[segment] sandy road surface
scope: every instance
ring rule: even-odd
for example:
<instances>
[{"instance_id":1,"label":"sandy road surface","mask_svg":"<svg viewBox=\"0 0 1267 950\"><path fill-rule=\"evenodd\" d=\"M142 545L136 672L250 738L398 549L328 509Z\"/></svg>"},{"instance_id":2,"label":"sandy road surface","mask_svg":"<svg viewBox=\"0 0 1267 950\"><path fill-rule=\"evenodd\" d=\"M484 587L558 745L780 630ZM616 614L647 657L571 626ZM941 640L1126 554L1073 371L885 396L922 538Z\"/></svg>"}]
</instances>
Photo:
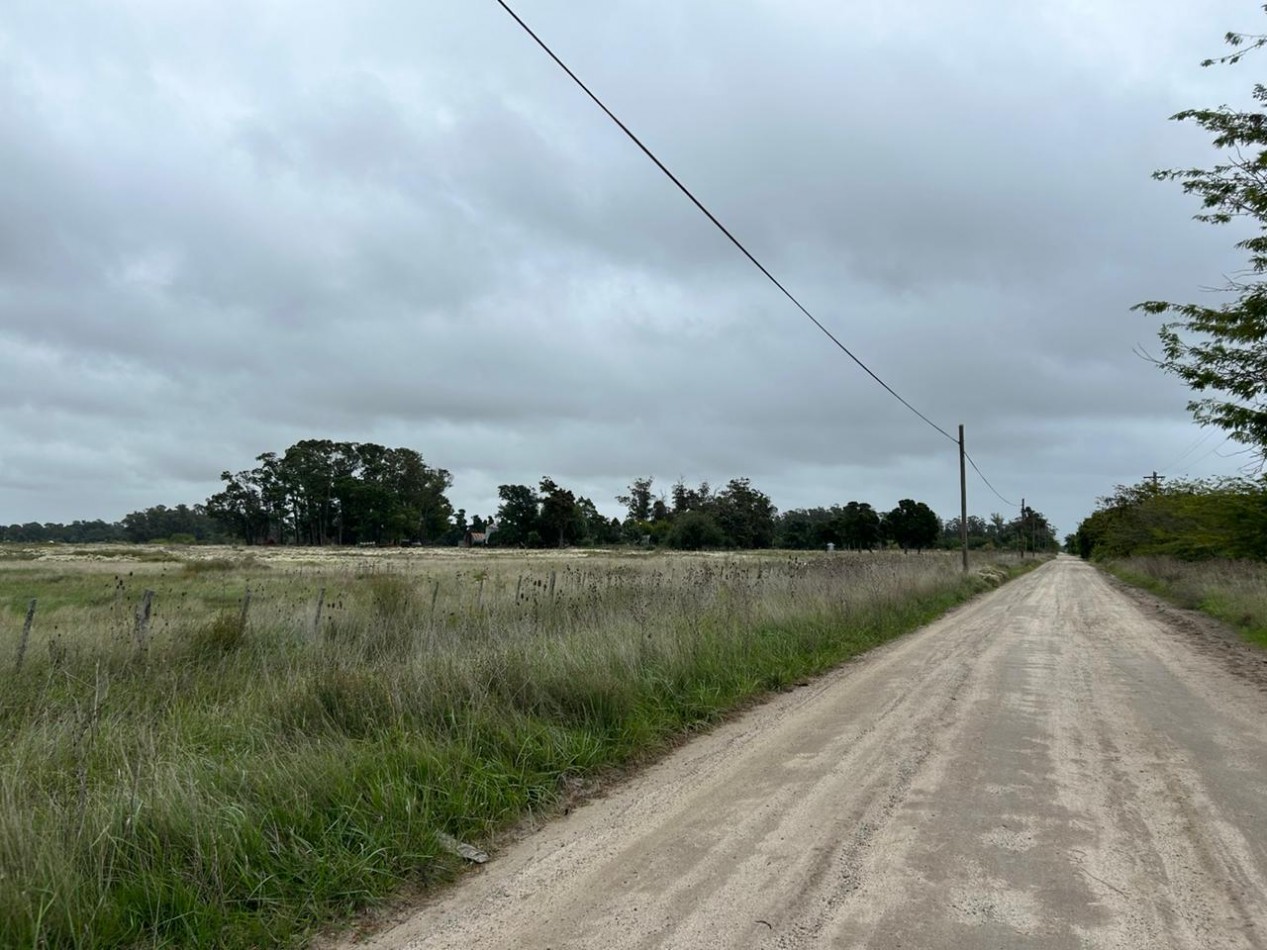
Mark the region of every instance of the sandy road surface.
<instances>
[{"instance_id":1,"label":"sandy road surface","mask_svg":"<svg viewBox=\"0 0 1267 950\"><path fill-rule=\"evenodd\" d=\"M425 948L1021 948L1267 948L1267 677L1241 674L1189 633L1159 621L1084 564L1064 557L945 618L695 741L635 779L499 853L490 864L365 946Z\"/></svg>"}]
</instances>

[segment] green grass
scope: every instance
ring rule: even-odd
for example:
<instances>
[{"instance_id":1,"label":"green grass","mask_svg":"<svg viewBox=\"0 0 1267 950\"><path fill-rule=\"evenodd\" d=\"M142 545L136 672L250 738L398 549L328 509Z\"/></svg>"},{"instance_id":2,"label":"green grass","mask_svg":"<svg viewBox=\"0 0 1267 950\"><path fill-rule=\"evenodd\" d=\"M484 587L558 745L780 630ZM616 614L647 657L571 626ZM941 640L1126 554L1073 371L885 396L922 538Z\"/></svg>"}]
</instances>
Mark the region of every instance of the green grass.
<instances>
[{"instance_id":1,"label":"green grass","mask_svg":"<svg viewBox=\"0 0 1267 950\"><path fill-rule=\"evenodd\" d=\"M783 688L909 630L992 584L979 575L959 575L956 557L934 555L581 558L387 558L251 563L234 554L202 568L156 562L130 576L109 566L17 562L0 573L0 785L0 933L6 946L299 946L321 925L344 919L409 886L426 886L452 878L458 861L439 846L438 833L480 842L532 812L550 810L568 780L634 764L768 691ZM38 598L36 629L20 674L9 661L28 598ZM144 589L155 590L155 613L143 648L135 638L135 607ZM320 589L325 591L321 623L313 624Z\"/></svg>"},{"instance_id":2,"label":"green grass","mask_svg":"<svg viewBox=\"0 0 1267 950\"><path fill-rule=\"evenodd\" d=\"M1111 560L1102 564L1106 569L1127 583L1147 589L1182 607L1199 610L1233 627L1249 643L1267 650L1267 564L1245 561L1209 560L1196 562L1154 556Z\"/></svg>"}]
</instances>

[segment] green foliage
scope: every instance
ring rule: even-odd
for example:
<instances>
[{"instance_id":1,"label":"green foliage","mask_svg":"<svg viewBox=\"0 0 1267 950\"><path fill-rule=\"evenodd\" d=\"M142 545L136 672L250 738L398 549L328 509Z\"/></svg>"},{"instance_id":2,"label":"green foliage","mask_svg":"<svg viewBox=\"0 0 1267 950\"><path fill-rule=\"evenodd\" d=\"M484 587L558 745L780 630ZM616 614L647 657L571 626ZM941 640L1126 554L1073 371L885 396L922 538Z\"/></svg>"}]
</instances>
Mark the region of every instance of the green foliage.
<instances>
[{"instance_id":1,"label":"green foliage","mask_svg":"<svg viewBox=\"0 0 1267 950\"><path fill-rule=\"evenodd\" d=\"M540 510L540 500L531 485L502 485L497 489L501 501L496 518L497 527L493 543L508 546L527 546L540 537L537 527Z\"/></svg>"},{"instance_id":2,"label":"green foliage","mask_svg":"<svg viewBox=\"0 0 1267 950\"><path fill-rule=\"evenodd\" d=\"M941 521L927 504L909 499L902 499L898 503L897 507L885 515L882 524L885 537L895 542L904 550L914 549L921 550L931 547L935 544L941 532Z\"/></svg>"},{"instance_id":3,"label":"green foliage","mask_svg":"<svg viewBox=\"0 0 1267 950\"><path fill-rule=\"evenodd\" d=\"M841 549L858 550L874 550L881 542L881 518L868 503L850 501L847 505L828 508L798 509L782 513L776 520L776 546L788 549L821 549L830 543Z\"/></svg>"},{"instance_id":4,"label":"green foliage","mask_svg":"<svg viewBox=\"0 0 1267 950\"><path fill-rule=\"evenodd\" d=\"M752 486L748 478L736 478L730 480L724 489L717 494L710 512L725 535L729 547L744 549L760 549L772 547L775 535L775 517L777 510L767 495Z\"/></svg>"},{"instance_id":5,"label":"green foliage","mask_svg":"<svg viewBox=\"0 0 1267 950\"><path fill-rule=\"evenodd\" d=\"M841 509L836 505L830 508L795 509L783 512L776 518L776 530L775 543L778 548L789 550L812 550L821 549L828 543L839 544L840 533L839 522Z\"/></svg>"},{"instance_id":6,"label":"green foliage","mask_svg":"<svg viewBox=\"0 0 1267 950\"><path fill-rule=\"evenodd\" d=\"M1100 500L1097 510L1080 524L1072 545L1083 558L1116 558L1157 555L1189 560L1216 558L1241 558L1262 559L1267 557L1267 489L1261 481L1240 479L1188 481L1175 480L1162 487L1145 481L1133 486L1118 486L1113 494Z\"/></svg>"},{"instance_id":7,"label":"green foliage","mask_svg":"<svg viewBox=\"0 0 1267 950\"><path fill-rule=\"evenodd\" d=\"M1267 124L1264 120L1267 87L1256 83L1251 92L1257 108L1249 112L1226 107L1184 110L1171 118L1178 121L1191 121L1213 135L1213 145L1227 157L1210 168L1170 169L1153 173L1158 180L1180 182L1185 193L1199 197L1202 210L1195 218L1213 225L1245 220L1257 231L1235 245L1248 253L1247 277L1230 279L1225 289L1234 298L1219 306L1151 300L1135 307L1151 314L1171 314L1179 318L1162 326L1160 333L1164 355L1158 366L1184 381L1195 392L1213 394L1189 402L1189 408L1198 422L1228 431L1231 437L1251 447L1261 459L1267 450L1267 288L1261 277L1267 269ZM1264 38L1228 33L1225 40L1238 51L1202 65L1237 62L1247 48L1261 48Z\"/></svg>"},{"instance_id":8,"label":"green foliage","mask_svg":"<svg viewBox=\"0 0 1267 950\"><path fill-rule=\"evenodd\" d=\"M720 548L726 546L727 537L725 532L712 515L704 511L687 511L675 518L667 538L668 546L681 550L699 550Z\"/></svg>"},{"instance_id":9,"label":"green foliage","mask_svg":"<svg viewBox=\"0 0 1267 950\"><path fill-rule=\"evenodd\" d=\"M203 656L221 655L235 651L242 646L246 639L246 626L242 612L235 610L227 610L202 626L195 628L189 636L187 644L192 654Z\"/></svg>"},{"instance_id":10,"label":"green foliage","mask_svg":"<svg viewBox=\"0 0 1267 950\"><path fill-rule=\"evenodd\" d=\"M585 540L589 525L574 493L560 486L547 476L540 481L540 511L538 517L538 532L551 546L564 547L577 544Z\"/></svg>"},{"instance_id":11,"label":"green foliage","mask_svg":"<svg viewBox=\"0 0 1267 950\"><path fill-rule=\"evenodd\" d=\"M121 542L127 539L122 523L109 524L99 519L92 521L76 521L70 524L29 522L25 524L0 525L0 541L23 544L52 542L79 543Z\"/></svg>"},{"instance_id":12,"label":"green foliage","mask_svg":"<svg viewBox=\"0 0 1267 950\"><path fill-rule=\"evenodd\" d=\"M436 543L449 532L452 509L445 492L453 482L447 470L429 467L414 449L389 448L373 443L334 442L327 440L302 440L279 455L269 452L258 456L259 467L236 473L222 472L225 488L208 499L204 511L248 545L269 542L313 545L367 543Z\"/></svg>"},{"instance_id":13,"label":"green foliage","mask_svg":"<svg viewBox=\"0 0 1267 950\"><path fill-rule=\"evenodd\" d=\"M223 540L225 536L220 525L208 514L203 506L197 505L191 508L183 503L171 508L160 505L127 514L122 520L121 525L126 540L135 543L143 543L166 540L171 543L205 543Z\"/></svg>"},{"instance_id":14,"label":"green foliage","mask_svg":"<svg viewBox=\"0 0 1267 950\"><path fill-rule=\"evenodd\" d=\"M628 494L617 496L616 500L627 508L628 518L638 522L646 522L652 519L652 506L654 499L651 489L654 479L653 475L635 479L629 488Z\"/></svg>"}]
</instances>

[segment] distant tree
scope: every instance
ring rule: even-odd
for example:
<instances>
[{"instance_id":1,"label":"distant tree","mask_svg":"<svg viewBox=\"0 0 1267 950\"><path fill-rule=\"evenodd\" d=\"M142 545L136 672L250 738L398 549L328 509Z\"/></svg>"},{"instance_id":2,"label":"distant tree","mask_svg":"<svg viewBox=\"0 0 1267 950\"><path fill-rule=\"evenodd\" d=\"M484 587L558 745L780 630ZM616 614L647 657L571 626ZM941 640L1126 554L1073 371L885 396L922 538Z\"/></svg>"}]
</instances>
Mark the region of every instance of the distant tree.
<instances>
[{"instance_id":1,"label":"distant tree","mask_svg":"<svg viewBox=\"0 0 1267 950\"><path fill-rule=\"evenodd\" d=\"M609 519L600 513L592 500L581 496L575 504L584 526L582 542L597 545L613 544L620 540L620 523L618 519Z\"/></svg>"},{"instance_id":2,"label":"distant tree","mask_svg":"<svg viewBox=\"0 0 1267 950\"><path fill-rule=\"evenodd\" d=\"M667 545L682 550L697 550L718 548L727 546L728 540L726 533L711 514L697 510L689 510L675 518L667 537Z\"/></svg>"},{"instance_id":3,"label":"distant tree","mask_svg":"<svg viewBox=\"0 0 1267 950\"><path fill-rule=\"evenodd\" d=\"M643 522L651 520L653 499L652 486L654 479L653 475L635 479L629 487L628 494L616 496L616 500L627 508L629 518Z\"/></svg>"},{"instance_id":4,"label":"distant tree","mask_svg":"<svg viewBox=\"0 0 1267 950\"><path fill-rule=\"evenodd\" d=\"M122 523L109 523L98 519L91 521L76 520L70 524L30 522L23 524L0 525L0 541L15 543L40 543L53 542L76 543L122 542L128 540Z\"/></svg>"},{"instance_id":5,"label":"distant tree","mask_svg":"<svg viewBox=\"0 0 1267 950\"><path fill-rule=\"evenodd\" d=\"M540 483L540 501L537 532L546 544L561 547L578 544L585 538L587 525L574 493L561 487L549 477L543 477Z\"/></svg>"},{"instance_id":6,"label":"distant tree","mask_svg":"<svg viewBox=\"0 0 1267 950\"><path fill-rule=\"evenodd\" d=\"M122 519L121 524L125 538L129 541L139 543L184 538L199 542L206 542L221 539L222 530L213 518L209 516L203 506L188 507L184 503L171 508L161 505L130 513Z\"/></svg>"},{"instance_id":7,"label":"distant tree","mask_svg":"<svg viewBox=\"0 0 1267 950\"><path fill-rule=\"evenodd\" d=\"M530 485L500 485L497 492L502 501L495 519L498 526L491 543L504 546L541 546L541 536L538 530L538 520L540 512L540 501L536 492Z\"/></svg>"},{"instance_id":8,"label":"distant tree","mask_svg":"<svg viewBox=\"0 0 1267 950\"><path fill-rule=\"evenodd\" d=\"M306 544L415 541L437 542L449 532L452 509L445 493L453 480L447 471L427 465L420 454L409 448L390 448L373 443L338 443L325 440L303 440L280 454L269 452L257 456L258 467L235 474L223 472L224 489L207 500L207 513L248 544L270 542Z\"/></svg>"},{"instance_id":9,"label":"distant tree","mask_svg":"<svg viewBox=\"0 0 1267 950\"><path fill-rule=\"evenodd\" d=\"M776 518L775 546L784 549L800 550L817 548L831 541L835 542L835 525L839 509L813 508L809 509L794 509L780 513Z\"/></svg>"},{"instance_id":10,"label":"distant tree","mask_svg":"<svg viewBox=\"0 0 1267 950\"><path fill-rule=\"evenodd\" d=\"M77 520L65 528L63 539L69 543L87 543L121 541L126 534L121 523L108 523L100 519L90 521ZM208 529L210 533L207 540L216 540L213 527L209 525Z\"/></svg>"},{"instance_id":11,"label":"distant tree","mask_svg":"<svg viewBox=\"0 0 1267 950\"><path fill-rule=\"evenodd\" d=\"M681 478L671 489L672 513L676 515L689 510L708 510L715 499L710 484L706 481L701 482L697 488L689 488Z\"/></svg>"},{"instance_id":12,"label":"distant tree","mask_svg":"<svg viewBox=\"0 0 1267 950\"><path fill-rule=\"evenodd\" d=\"M268 538L269 518L261 495L257 472L244 470L235 474L228 471L222 473L221 478L225 483L224 489L208 498L205 504L206 513L221 524L227 532L238 537L248 545L264 542Z\"/></svg>"},{"instance_id":13,"label":"distant tree","mask_svg":"<svg viewBox=\"0 0 1267 950\"><path fill-rule=\"evenodd\" d=\"M990 543L988 532L989 527L986 521L978 516L970 515L967 521L968 528L967 535L969 547L973 549L983 548ZM940 543L943 548L959 548L962 543L960 529L960 517L955 517L946 521L943 526Z\"/></svg>"},{"instance_id":14,"label":"distant tree","mask_svg":"<svg viewBox=\"0 0 1267 950\"><path fill-rule=\"evenodd\" d=\"M883 529L888 538L897 543L904 551L912 549L921 550L931 547L935 544L941 531L941 522L935 513L923 502L917 502L911 499L902 499L898 503L897 507L886 514L883 520Z\"/></svg>"},{"instance_id":15,"label":"distant tree","mask_svg":"<svg viewBox=\"0 0 1267 950\"><path fill-rule=\"evenodd\" d=\"M881 520L870 504L852 501L844 507L841 517L841 542L845 547L856 550L873 550L881 542Z\"/></svg>"},{"instance_id":16,"label":"distant tree","mask_svg":"<svg viewBox=\"0 0 1267 950\"><path fill-rule=\"evenodd\" d=\"M442 538L441 543L447 546L456 546L462 544L465 539L468 530L472 530L468 524L465 509L459 509L451 518L448 528Z\"/></svg>"},{"instance_id":17,"label":"distant tree","mask_svg":"<svg viewBox=\"0 0 1267 950\"><path fill-rule=\"evenodd\" d=\"M1005 530L1004 541L1006 546L1014 546L1023 552L1049 551L1058 549L1055 528L1049 524L1045 516L1031 507L1026 505L1017 517L1010 522Z\"/></svg>"},{"instance_id":18,"label":"distant tree","mask_svg":"<svg viewBox=\"0 0 1267 950\"><path fill-rule=\"evenodd\" d=\"M772 546L775 535L775 517L777 510L767 495L753 487L748 478L734 478L729 481L725 489L718 493L709 511L723 531L729 546L739 548L767 548Z\"/></svg>"}]
</instances>

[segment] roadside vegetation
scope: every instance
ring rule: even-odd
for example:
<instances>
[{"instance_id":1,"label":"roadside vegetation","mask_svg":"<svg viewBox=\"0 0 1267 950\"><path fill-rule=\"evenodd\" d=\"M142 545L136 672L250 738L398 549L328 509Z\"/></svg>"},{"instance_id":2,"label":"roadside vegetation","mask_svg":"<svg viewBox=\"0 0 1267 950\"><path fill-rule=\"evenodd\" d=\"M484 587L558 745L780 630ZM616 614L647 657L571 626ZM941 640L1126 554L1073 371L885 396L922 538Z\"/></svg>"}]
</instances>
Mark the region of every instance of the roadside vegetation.
<instances>
[{"instance_id":1,"label":"roadside vegetation","mask_svg":"<svg viewBox=\"0 0 1267 950\"><path fill-rule=\"evenodd\" d=\"M1182 606L1203 611L1235 627L1250 641L1267 648L1267 491L1261 481L1245 479L1197 481L1143 482L1134 486L1119 486L1066 540L1067 550L1097 562L1125 581L1142 586Z\"/></svg>"},{"instance_id":2,"label":"roadside vegetation","mask_svg":"<svg viewBox=\"0 0 1267 950\"><path fill-rule=\"evenodd\" d=\"M0 929L8 946L265 946L302 944L320 925L345 918L403 889L449 879L461 864L452 841L483 843L532 812L548 812L573 785L645 757L767 691L788 686L915 627L1020 568L981 558L965 576L950 554L567 555L558 553L313 552L290 549L4 549L0 564Z\"/></svg>"},{"instance_id":3,"label":"roadside vegetation","mask_svg":"<svg viewBox=\"0 0 1267 950\"><path fill-rule=\"evenodd\" d=\"M1201 611L1236 628L1245 639L1267 650L1267 565L1259 562L1220 560L1192 562L1162 557L1137 557L1111 560L1104 563L1105 568L1124 581L1149 590L1182 607Z\"/></svg>"}]
</instances>

